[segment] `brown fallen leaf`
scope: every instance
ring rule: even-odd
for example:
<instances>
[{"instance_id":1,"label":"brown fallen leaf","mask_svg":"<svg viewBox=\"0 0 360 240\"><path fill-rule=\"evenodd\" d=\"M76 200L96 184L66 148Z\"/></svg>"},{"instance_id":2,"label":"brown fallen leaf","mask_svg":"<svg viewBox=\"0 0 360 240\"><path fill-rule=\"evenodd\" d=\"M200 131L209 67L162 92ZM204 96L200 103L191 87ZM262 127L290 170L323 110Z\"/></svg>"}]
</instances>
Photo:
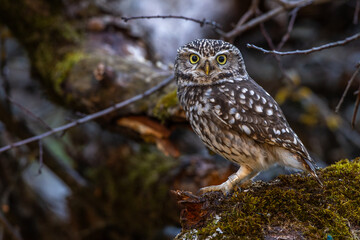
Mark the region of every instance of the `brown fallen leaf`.
<instances>
[{"instance_id":1,"label":"brown fallen leaf","mask_svg":"<svg viewBox=\"0 0 360 240\"><path fill-rule=\"evenodd\" d=\"M146 117L140 116L132 116L128 117L120 118L116 123L120 126L129 128L137 132L142 136L147 136L159 138L167 138L170 136L171 132L165 127L159 123Z\"/></svg>"},{"instance_id":2,"label":"brown fallen leaf","mask_svg":"<svg viewBox=\"0 0 360 240\"><path fill-rule=\"evenodd\" d=\"M140 116L131 116L129 117L120 118L117 122L118 126L125 127L131 129L139 134L145 141L150 142L156 143L156 145L160 151L162 151L165 155L169 156L178 157L180 153L176 146L168 139L171 133L171 131L164 126L157 122L146 117Z\"/></svg>"}]
</instances>

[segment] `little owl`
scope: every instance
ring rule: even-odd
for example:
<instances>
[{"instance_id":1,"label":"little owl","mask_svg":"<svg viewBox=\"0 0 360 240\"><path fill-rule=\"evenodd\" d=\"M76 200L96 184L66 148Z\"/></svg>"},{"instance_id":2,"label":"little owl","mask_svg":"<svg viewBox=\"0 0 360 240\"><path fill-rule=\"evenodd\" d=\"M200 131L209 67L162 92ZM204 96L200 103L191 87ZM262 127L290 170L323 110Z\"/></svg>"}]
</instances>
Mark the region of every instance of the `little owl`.
<instances>
[{"instance_id":1,"label":"little owl","mask_svg":"<svg viewBox=\"0 0 360 240\"><path fill-rule=\"evenodd\" d=\"M200 39L191 42L178 49L175 64L175 77L178 88L178 98L194 131L201 139L205 145L218 154L240 166L239 170L228 178L225 182L219 185L205 187L199 190L203 193L211 191L221 191L225 194L230 192L236 184L240 183L253 178L260 172L277 163L286 166L310 172L321 185L315 170L314 163L308 152L301 141L289 125L276 101L260 86L250 77L246 71L243 58L238 48L229 43L220 40Z\"/></svg>"}]
</instances>

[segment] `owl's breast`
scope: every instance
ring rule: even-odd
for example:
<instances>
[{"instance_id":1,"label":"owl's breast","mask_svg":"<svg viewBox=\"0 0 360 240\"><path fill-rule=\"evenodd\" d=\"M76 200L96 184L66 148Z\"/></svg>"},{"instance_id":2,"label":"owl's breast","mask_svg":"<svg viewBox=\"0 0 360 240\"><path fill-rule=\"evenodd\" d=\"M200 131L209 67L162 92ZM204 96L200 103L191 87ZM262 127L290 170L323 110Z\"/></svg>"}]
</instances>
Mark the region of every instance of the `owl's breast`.
<instances>
[{"instance_id":1,"label":"owl's breast","mask_svg":"<svg viewBox=\"0 0 360 240\"><path fill-rule=\"evenodd\" d=\"M265 152L263 147L245 134L238 132L224 124L220 122L210 114L203 111L196 111L194 107L194 110L188 113L188 118L193 130L200 138L205 145L211 150L229 160L240 165L245 165L249 166L253 169L264 169L268 167L273 156L271 156Z\"/></svg>"},{"instance_id":2,"label":"owl's breast","mask_svg":"<svg viewBox=\"0 0 360 240\"><path fill-rule=\"evenodd\" d=\"M224 110L229 111L227 106L232 100L230 95L223 94L214 98L213 92L216 91L212 88L201 85L201 88L189 88L178 92L180 102L186 113L186 115L194 131L208 148L227 159L241 165L245 164L249 166L253 169L260 169L268 167L268 160L274 158L264 151L264 147L256 142L246 134L231 126L231 117L227 118L230 114L226 114ZM220 113L227 121L218 117ZM260 161L256 161L256 159L263 159Z\"/></svg>"}]
</instances>

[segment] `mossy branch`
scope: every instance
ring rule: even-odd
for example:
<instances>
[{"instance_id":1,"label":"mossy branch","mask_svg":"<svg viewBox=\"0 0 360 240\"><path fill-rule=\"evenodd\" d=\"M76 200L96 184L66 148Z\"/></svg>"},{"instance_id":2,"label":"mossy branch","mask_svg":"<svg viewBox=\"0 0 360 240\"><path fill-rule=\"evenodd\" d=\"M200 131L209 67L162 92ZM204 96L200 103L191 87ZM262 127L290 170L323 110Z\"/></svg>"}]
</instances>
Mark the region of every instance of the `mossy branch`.
<instances>
[{"instance_id":1,"label":"mossy branch","mask_svg":"<svg viewBox=\"0 0 360 240\"><path fill-rule=\"evenodd\" d=\"M181 219L183 230L176 239L260 239L268 238L275 239L280 237L287 239L324 239L329 236L335 239L358 239L360 235L360 194L358 190L360 186L360 157L352 161L343 160L320 171L319 175L325 185L322 189L312 177L300 174L280 176L272 182L266 183L260 181L253 183L251 187L236 191L230 196L224 196L220 193L215 192L199 197L179 191L175 192L183 208Z\"/></svg>"}]
</instances>

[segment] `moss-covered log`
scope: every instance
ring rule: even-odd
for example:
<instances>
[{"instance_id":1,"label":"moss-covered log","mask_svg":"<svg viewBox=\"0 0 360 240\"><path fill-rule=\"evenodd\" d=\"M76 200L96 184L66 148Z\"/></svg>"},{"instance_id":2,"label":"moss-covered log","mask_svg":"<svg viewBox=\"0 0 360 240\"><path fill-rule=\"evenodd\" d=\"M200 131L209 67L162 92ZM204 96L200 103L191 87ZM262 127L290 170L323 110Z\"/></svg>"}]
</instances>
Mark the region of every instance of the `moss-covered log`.
<instances>
[{"instance_id":1,"label":"moss-covered log","mask_svg":"<svg viewBox=\"0 0 360 240\"><path fill-rule=\"evenodd\" d=\"M23 45L26 49L31 61L34 72L38 73L43 83L47 85L49 92L53 89L54 70L60 61L62 61L68 53L74 51L80 42L81 38L79 33L70 22L63 16L64 6L62 1L47 1L37 0L33 1L19 0L15 1L5 0L1 0L0 17L0 21L10 29L13 34Z\"/></svg>"},{"instance_id":2,"label":"moss-covered log","mask_svg":"<svg viewBox=\"0 0 360 240\"><path fill-rule=\"evenodd\" d=\"M86 18L72 17L70 13L71 3L66 5L61 1L53 1L37 0L33 1L19 0L15 1L5 0L0 0L0 22L8 27L13 34L23 45L29 56L33 71L38 77L45 88L50 98L59 104L76 111L80 111L87 114L95 112L143 92L155 85L168 76L172 74L172 69L164 65L158 67L149 60L147 56L149 48L143 40L133 36L125 29L118 29L111 31L105 28L101 30L91 27L93 17L102 11L89 4ZM133 114L137 115L142 114L152 117L169 118L175 111L167 111L168 107L163 108L162 104L157 103L164 97L169 98L167 94L175 89L174 84L164 90L155 94L150 101L146 99L130 106L117 113L115 117ZM107 118L109 122L114 120L114 116ZM177 101L176 96L171 102Z\"/></svg>"},{"instance_id":3,"label":"moss-covered log","mask_svg":"<svg viewBox=\"0 0 360 240\"><path fill-rule=\"evenodd\" d=\"M210 193L200 197L194 196L189 193L181 192L175 192L183 208L181 219L183 230L176 239L327 239L360 239L360 157L352 161L343 160L320 171L319 175L325 185L322 189L311 176L300 174L281 176L269 183L255 182L250 187L235 191L231 196L224 196L220 193Z\"/></svg>"}]
</instances>

